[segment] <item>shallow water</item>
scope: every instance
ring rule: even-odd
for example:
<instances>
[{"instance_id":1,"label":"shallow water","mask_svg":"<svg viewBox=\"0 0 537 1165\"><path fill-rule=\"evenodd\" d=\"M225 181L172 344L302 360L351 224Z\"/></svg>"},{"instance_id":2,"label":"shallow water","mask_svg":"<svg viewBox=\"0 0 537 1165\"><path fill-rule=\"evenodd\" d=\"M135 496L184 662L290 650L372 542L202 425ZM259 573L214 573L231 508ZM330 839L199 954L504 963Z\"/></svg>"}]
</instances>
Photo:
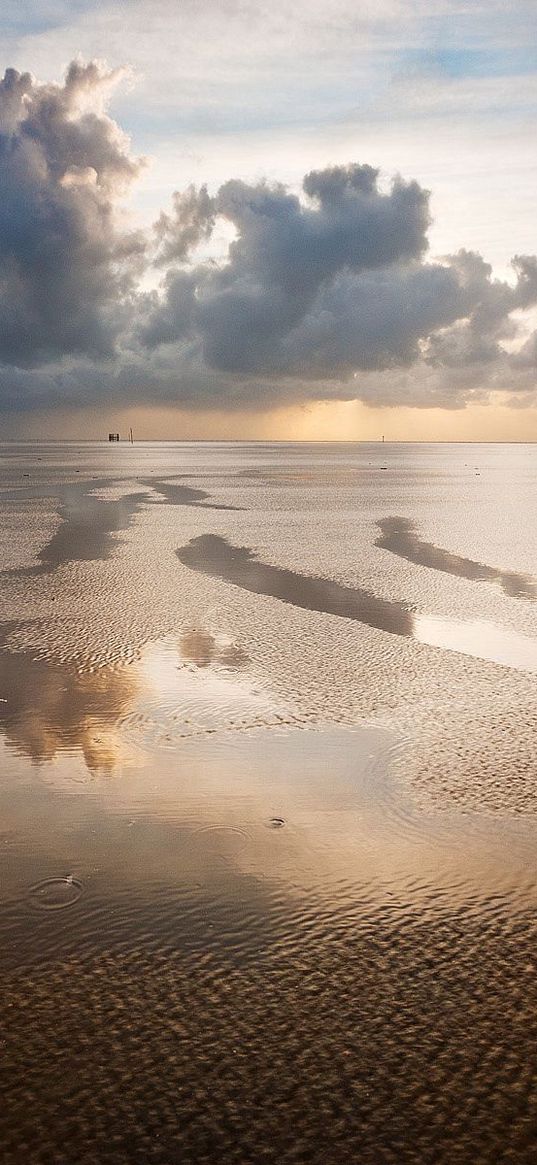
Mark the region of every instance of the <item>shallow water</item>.
<instances>
[{"instance_id":1,"label":"shallow water","mask_svg":"<svg viewBox=\"0 0 537 1165\"><path fill-rule=\"evenodd\" d=\"M532 446L87 445L1 446L0 491L3 610L0 632L0 818L3 1101L0 1119L5 1162L372 1162L533 1162L537 1151L537 865L535 751L537 708L535 681L537 539L531 519L537 494L536 454Z\"/></svg>"}]
</instances>

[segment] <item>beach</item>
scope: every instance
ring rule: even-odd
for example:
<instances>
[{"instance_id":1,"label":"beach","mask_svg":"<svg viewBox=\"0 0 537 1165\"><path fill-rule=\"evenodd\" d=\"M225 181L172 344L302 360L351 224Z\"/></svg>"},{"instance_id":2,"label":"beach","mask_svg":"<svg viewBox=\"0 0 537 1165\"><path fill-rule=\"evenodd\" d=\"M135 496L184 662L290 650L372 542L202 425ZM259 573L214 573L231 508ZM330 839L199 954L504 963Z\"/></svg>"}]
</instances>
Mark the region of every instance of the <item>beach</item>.
<instances>
[{"instance_id":1,"label":"beach","mask_svg":"<svg viewBox=\"0 0 537 1165\"><path fill-rule=\"evenodd\" d=\"M4 609L0 620L1 898L4 1102L0 1118L6 1165L26 1162L292 1162L496 1163L534 1161L537 1135L535 936L537 920L536 765L537 673L537 463L534 445L187 442L0 445L0 560Z\"/></svg>"}]
</instances>

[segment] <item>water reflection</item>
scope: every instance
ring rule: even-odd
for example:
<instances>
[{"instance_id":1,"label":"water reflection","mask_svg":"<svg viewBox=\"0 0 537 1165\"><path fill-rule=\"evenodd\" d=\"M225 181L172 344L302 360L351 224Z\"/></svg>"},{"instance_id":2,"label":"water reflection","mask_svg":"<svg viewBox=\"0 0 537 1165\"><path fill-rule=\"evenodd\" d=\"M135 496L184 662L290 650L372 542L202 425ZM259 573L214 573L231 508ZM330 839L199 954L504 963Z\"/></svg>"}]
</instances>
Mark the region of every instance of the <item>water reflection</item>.
<instances>
[{"instance_id":1,"label":"water reflection","mask_svg":"<svg viewBox=\"0 0 537 1165\"><path fill-rule=\"evenodd\" d=\"M116 499L104 499L94 496L94 491L111 484L107 481L101 480L66 486L60 492L57 512L61 523L46 545L37 554L39 565L26 568L17 568L13 573L22 577L52 573L61 566L74 561L88 561L103 560L109 557L117 545L117 534L127 529L146 498L142 492L127 494Z\"/></svg>"},{"instance_id":2,"label":"water reflection","mask_svg":"<svg viewBox=\"0 0 537 1165\"><path fill-rule=\"evenodd\" d=\"M222 668L223 641L202 628L143 650L136 665L77 677L70 669L4 650L0 656L3 698L23 686L0 730L20 743L0 782L0 951L4 1004L4 1093L0 1127L14 1161L95 1160L196 1161L238 1159L288 1160L294 1155L298 1127L302 1157L313 1162L366 1160L415 1161L495 1162L524 1106L532 1053L537 844L531 824L453 814L425 815L392 778L393 759L408 743L377 727L284 730L280 725L174 741L171 751L155 749L145 732L139 761L79 797L76 766L86 764L85 729L95 715L124 706L142 720L157 706L169 733L179 695L214 712L225 691L234 709L249 689L243 678ZM54 748L27 739L29 717L55 725ZM477 1150L490 1130L489 1112L498 1113L488 1158ZM119 748L125 740L121 714L114 726ZM136 677L130 692L108 686ZM382 1150L388 1136L396 1149L389 1156ZM38 775L27 757L43 762ZM406 1154L410 1121L412 1152Z\"/></svg>"},{"instance_id":3,"label":"water reflection","mask_svg":"<svg viewBox=\"0 0 537 1165\"><path fill-rule=\"evenodd\" d=\"M125 746L170 743L186 736L209 734L217 729L236 730L270 720L278 710L246 680L236 681L228 674L245 667L249 658L239 645L222 635L214 635L202 629L187 629L178 637L146 645L134 662L105 664L88 671L24 650L10 649L10 637L17 624L0 624L0 731L11 746L37 763L52 761L59 753L80 751L90 773L111 773L127 757Z\"/></svg>"},{"instance_id":4,"label":"water reflection","mask_svg":"<svg viewBox=\"0 0 537 1165\"><path fill-rule=\"evenodd\" d=\"M414 636L419 642L504 666L537 674L537 640L517 633L510 628L477 619L465 621L425 615L415 615L414 620Z\"/></svg>"},{"instance_id":5,"label":"water reflection","mask_svg":"<svg viewBox=\"0 0 537 1165\"><path fill-rule=\"evenodd\" d=\"M175 749L188 739L194 737L207 740L215 733L239 734L257 727L293 722L294 716L248 674L246 656L240 646L222 636L201 630L185 630L177 640L174 636L147 644L136 667L140 678L140 691L128 712L120 718L119 726L124 736L136 747Z\"/></svg>"},{"instance_id":6,"label":"water reflection","mask_svg":"<svg viewBox=\"0 0 537 1165\"><path fill-rule=\"evenodd\" d=\"M179 559L187 567L224 580L253 593L274 597L298 607L347 618L396 635L415 638L420 643L533 673L537 672L537 640L519 634L506 627L500 627L483 620L466 621L414 614L401 602L382 599L361 588L347 587L328 579L309 576L270 565L258 560L249 548L233 546L222 537L214 535L201 535L176 552Z\"/></svg>"},{"instance_id":7,"label":"water reflection","mask_svg":"<svg viewBox=\"0 0 537 1165\"><path fill-rule=\"evenodd\" d=\"M245 666L248 661L248 655L239 645L230 641L218 639L212 634L203 630L190 629L183 632L180 637L180 650L181 656L185 661L193 663L197 667L204 668L212 664L218 664L227 668L239 668Z\"/></svg>"},{"instance_id":8,"label":"water reflection","mask_svg":"<svg viewBox=\"0 0 537 1165\"><path fill-rule=\"evenodd\" d=\"M129 667L103 667L91 673L79 671L74 667L40 658L27 651L10 651L5 648L0 651L0 729L11 746L37 763L50 762L60 751L80 749L89 772L112 772L121 754L121 746L115 730L117 719L132 703L137 689L137 680L134 669Z\"/></svg>"},{"instance_id":9,"label":"water reflection","mask_svg":"<svg viewBox=\"0 0 537 1165\"><path fill-rule=\"evenodd\" d=\"M491 822L459 813L425 815L396 783L391 772L396 737L373 727L350 730L327 725L308 731L259 729L233 738L224 734L184 741L171 753L147 750L143 761L122 771L121 779L101 784L97 796L76 797L76 772L59 787L53 780L1 788L2 836L13 841L3 880L3 894L18 901L34 898L36 884L82 884L85 896L68 911L66 945L109 949L142 935L157 950L178 944L205 954L213 949L236 959L280 943L293 949L299 934L316 934L328 943L345 915L373 929L387 911L402 919L419 910L422 921L463 906L474 917L533 908L537 902L537 843L532 828L522 822ZM10 914L11 935L34 944L35 933L21 909ZM43 930L41 955L58 951L58 931Z\"/></svg>"},{"instance_id":10,"label":"water reflection","mask_svg":"<svg viewBox=\"0 0 537 1165\"><path fill-rule=\"evenodd\" d=\"M140 479L140 483L145 487L143 491L126 492L116 499L98 497L98 492L118 484L115 478L95 478L59 487L38 484L34 486L2 492L2 501L28 501L40 498L58 498L57 514L60 519L60 525L48 542L37 554L38 565L8 572L20 577L47 574L72 561L95 561L109 558L118 544L117 535L129 528L135 515L146 505L192 506L221 510L233 510L237 507L205 500L209 498L208 492L172 480L151 478Z\"/></svg>"},{"instance_id":11,"label":"water reflection","mask_svg":"<svg viewBox=\"0 0 537 1165\"><path fill-rule=\"evenodd\" d=\"M0 629L0 731L11 751L10 773L24 772L24 757L40 764L39 780L24 794L5 777L2 796L4 827L25 838L21 859L30 863L32 885L45 878L78 876L85 885L89 869L107 870L113 880L175 887L205 883L207 870L217 882L230 868L259 879L290 881L314 885L330 898L355 893L356 884L372 886L394 886L413 903L429 889L443 879L449 902L485 881L499 892L505 875L521 893L527 881L519 869L526 835L514 828L510 852L497 868L497 837L512 826L489 827L458 814L426 816L393 781L391 770L395 736L375 727L348 729L326 725L310 731L291 727L293 721L266 691L258 692L246 675L235 675L227 662L230 646L242 656L239 646L204 629L187 629L178 637L146 645L134 663L82 672L54 660L35 658L31 652L9 650L9 628ZM97 831L92 799L69 796L79 792L81 766L92 773L121 773L121 779L97 785L102 807ZM35 854L49 849L53 838L60 869L36 865ZM77 867L73 871L65 842L72 834L77 823ZM136 763L122 764L136 739ZM171 748L155 748L165 739Z\"/></svg>"},{"instance_id":12,"label":"water reflection","mask_svg":"<svg viewBox=\"0 0 537 1165\"><path fill-rule=\"evenodd\" d=\"M534 600L537 596L537 584L530 576L510 571L504 571L450 552L419 538L415 524L407 518L399 517L388 517L377 521L382 534L377 539L375 545L411 562L458 577L478 581L497 582L508 596Z\"/></svg>"},{"instance_id":13,"label":"water reflection","mask_svg":"<svg viewBox=\"0 0 537 1165\"><path fill-rule=\"evenodd\" d=\"M344 586L331 580L304 575L263 563L246 547L235 547L221 537L209 534L196 537L175 553L184 565L206 574L226 580L250 592L274 597L298 607L351 619L402 636L411 636L413 632L412 615L403 603L384 600L363 589Z\"/></svg>"},{"instance_id":14,"label":"water reflection","mask_svg":"<svg viewBox=\"0 0 537 1165\"><path fill-rule=\"evenodd\" d=\"M153 496L148 499L154 504L178 506L191 506L208 509L234 511L239 508L228 504L222 504L207 500L210 496L207 491L186 485L173 479L143 478L140 482L160 495L156 500Z\"/></svg>"}]
</instances>

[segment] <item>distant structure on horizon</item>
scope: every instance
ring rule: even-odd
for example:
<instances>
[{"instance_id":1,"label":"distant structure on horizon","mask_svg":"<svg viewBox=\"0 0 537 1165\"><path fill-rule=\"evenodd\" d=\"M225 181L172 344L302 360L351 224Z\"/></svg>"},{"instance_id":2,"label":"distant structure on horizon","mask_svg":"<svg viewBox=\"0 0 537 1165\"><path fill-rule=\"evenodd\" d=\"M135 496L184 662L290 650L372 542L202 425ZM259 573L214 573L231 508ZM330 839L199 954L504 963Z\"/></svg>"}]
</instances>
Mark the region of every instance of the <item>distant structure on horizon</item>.
<instances>
[{"instance_id":1,"label":"distant structure on horizon","mask_svg":"<svg viewBox=\"0 0 537 1165\"><path fill-rule=\"evenodd\" d=\"M110 442L119 442L120 438L120 434L116 433L110 432L108 436L109 443Z\"/></svg>"}]
</instances>

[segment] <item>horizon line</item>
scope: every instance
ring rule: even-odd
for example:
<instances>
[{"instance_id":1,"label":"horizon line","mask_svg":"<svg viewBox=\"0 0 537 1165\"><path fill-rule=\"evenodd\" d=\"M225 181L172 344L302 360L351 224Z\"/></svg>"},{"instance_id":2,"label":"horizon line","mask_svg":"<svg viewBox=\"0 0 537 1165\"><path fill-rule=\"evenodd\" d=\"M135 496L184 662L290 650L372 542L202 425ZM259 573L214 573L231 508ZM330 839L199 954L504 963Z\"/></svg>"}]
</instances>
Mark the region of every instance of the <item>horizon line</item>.
<instances>
[{"instance_id":1,"label":"horizon line","mask_svg":"<svg viewBox=\"0 0 537 1165\"><path fill-rule=\"evenodd\" d=\"M395 438L384 440L380 438L375 439L355 438L340 439L330 438L210 438L206 437L162 438L136 438L133 443L126 437L112 443L116 449L118 445L132 447L138 444L247 444L340 445L423 445L433 444L438 445L537 445L537 439L439 439L429 438L401 439ZM0 446L18 444L45 445L49 444L94 445L110 445L108 438L57 437L45 438L12 437L0 439Z\"/></svg>"}]
</instances>

